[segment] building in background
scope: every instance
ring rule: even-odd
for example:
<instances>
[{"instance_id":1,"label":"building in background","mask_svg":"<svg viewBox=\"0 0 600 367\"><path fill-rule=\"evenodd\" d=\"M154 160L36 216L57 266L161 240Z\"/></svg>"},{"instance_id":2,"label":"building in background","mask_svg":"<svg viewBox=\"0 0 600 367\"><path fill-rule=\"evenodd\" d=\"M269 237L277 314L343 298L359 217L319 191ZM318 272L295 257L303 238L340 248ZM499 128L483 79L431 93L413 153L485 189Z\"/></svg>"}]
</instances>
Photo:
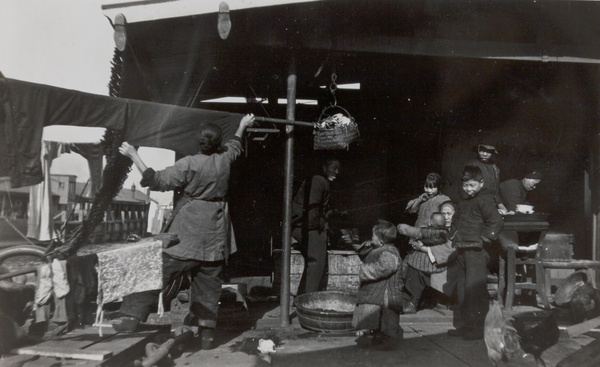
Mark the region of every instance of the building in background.
<instances>
[{"instance_id":1,"label":"building in background","mask_svg":"<svg viewBox=\"0 0 600 367\"><path fill-rule=\"evenodd\" d=\"M28 229L28 210L30 194L30 187L10 188L10 178L6 177L0 177L0 247L16 243L27 241L25 237ZM60 196L53 191L51 200L52 210L55 212L59 210L59 206Z\"/></svg>"}]
</instances>

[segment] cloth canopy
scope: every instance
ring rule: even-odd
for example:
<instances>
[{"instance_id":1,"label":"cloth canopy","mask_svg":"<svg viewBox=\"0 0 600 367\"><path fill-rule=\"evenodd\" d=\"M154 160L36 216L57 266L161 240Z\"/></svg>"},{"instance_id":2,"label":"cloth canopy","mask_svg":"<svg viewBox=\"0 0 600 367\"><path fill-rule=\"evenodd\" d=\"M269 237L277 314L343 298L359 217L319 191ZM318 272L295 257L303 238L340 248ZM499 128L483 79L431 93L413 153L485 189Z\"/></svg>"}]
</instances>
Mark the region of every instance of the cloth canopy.
<instances>
[{"instance_id":1,"label":"cloth canopy","mask_svg":"<svg viewBox=\"0 0 600 367\"><path fill-rule=\"evenodd\" d=\"M226 141L234 135L242 115L233 113L189 108L143 101L97 95L11 79L0 79L0 136L4 137L0 149L0 176L10 176L12 187L30 186L43 181L43 171L40 157L42 144L43 126L62 125L113 128L122 131L125 140L136 146L163 148L172 150L181 155L195 154L200 150L195 135L200 124L211 122L219 125L223 130L223 140Z\"/></svg>"}]
</instances>

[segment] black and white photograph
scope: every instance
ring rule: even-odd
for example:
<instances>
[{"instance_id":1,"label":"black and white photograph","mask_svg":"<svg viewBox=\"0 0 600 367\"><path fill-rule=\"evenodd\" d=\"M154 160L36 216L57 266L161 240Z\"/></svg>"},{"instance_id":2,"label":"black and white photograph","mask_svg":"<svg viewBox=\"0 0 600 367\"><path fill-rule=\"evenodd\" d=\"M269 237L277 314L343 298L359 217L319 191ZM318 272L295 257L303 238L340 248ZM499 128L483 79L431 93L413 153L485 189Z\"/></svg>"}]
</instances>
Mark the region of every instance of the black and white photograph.
<instances>
[{"instance_id":1,"label":"black and white photograph","mask_svg":"<svg viewBox=\"0 0 600 367\"><path fill-rule=\"evenodd\" d=\"M366 366L465 367L485 366L584 367L600 364L600 0L1 0L0 5L0 311L0 367Z\"/></svg>"}]
</instances>

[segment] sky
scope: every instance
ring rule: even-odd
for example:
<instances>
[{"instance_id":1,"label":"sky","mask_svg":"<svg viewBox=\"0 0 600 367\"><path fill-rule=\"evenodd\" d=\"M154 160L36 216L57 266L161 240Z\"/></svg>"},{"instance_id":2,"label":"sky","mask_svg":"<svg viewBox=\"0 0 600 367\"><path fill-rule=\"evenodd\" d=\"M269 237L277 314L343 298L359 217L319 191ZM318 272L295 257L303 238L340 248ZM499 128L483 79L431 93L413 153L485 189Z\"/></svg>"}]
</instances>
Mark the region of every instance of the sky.
<instances>
[{"instance_id":1,"label":"sky","mask_svg":"<svg viewBox=\"0 0 600 367\"><path fill-rule=\"evenodd\" d=\"M109 21L102 13L101 5L111 1L91 0L0 0L0 71L8 78L48 85L108 96L108 84L110 80L111 61L114 49L113 31ZM51 169L51 174L73 174L77 176L77 181L84 182L90 177L85 159L75 153L63 155L54 160ZM67 142L89 142L98 141L102 136L102 131L84 131L63 127L53 127L44 131L44 137L53 140L61 140ZM147 165L157 169L163 168L173 163L175 153L158 149L140 148L140 155ZM123 187L129 188L134 182L139 189L140 174L134 167ZM151 197L163 204L168 204L173 196L169 193L152 193Z\"/></svg>"}]
</instances>

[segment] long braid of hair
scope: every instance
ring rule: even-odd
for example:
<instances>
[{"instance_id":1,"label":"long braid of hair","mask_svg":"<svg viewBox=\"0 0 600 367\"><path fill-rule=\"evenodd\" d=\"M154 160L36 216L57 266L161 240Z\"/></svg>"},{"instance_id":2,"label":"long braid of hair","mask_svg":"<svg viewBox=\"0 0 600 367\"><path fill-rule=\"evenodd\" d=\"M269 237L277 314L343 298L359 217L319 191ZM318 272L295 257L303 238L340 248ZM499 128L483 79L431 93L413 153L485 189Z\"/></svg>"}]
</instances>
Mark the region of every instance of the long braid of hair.
<instances>
[{"instance_id":1,"label":"long braid of hair","mask_svg":"<svg viewBox=\"0 0 600 367\"><path fill-rule=\"evenodd\" d=\"M102 180L102 184L97 194L95 195L93 204L88 214L81 223L73 232L68 235L64 245L55 249L49 248L47 255L48 257L65 258L75 255L77 251L85 242L93 232L96 227L104 220L104 215L112 200L120 191L131 169L132 164L132 160L120 154L118 150L123 141L123 137L120 131L112 129L106 129L102 142L104 153L106 157L106 165L103 171ZM124 74L124 65L122 56L122 52L115 48L111 71L111 79L108 85L110 96L119 97L122 90L122 78Z\"/></svg>"}]
</instances>

